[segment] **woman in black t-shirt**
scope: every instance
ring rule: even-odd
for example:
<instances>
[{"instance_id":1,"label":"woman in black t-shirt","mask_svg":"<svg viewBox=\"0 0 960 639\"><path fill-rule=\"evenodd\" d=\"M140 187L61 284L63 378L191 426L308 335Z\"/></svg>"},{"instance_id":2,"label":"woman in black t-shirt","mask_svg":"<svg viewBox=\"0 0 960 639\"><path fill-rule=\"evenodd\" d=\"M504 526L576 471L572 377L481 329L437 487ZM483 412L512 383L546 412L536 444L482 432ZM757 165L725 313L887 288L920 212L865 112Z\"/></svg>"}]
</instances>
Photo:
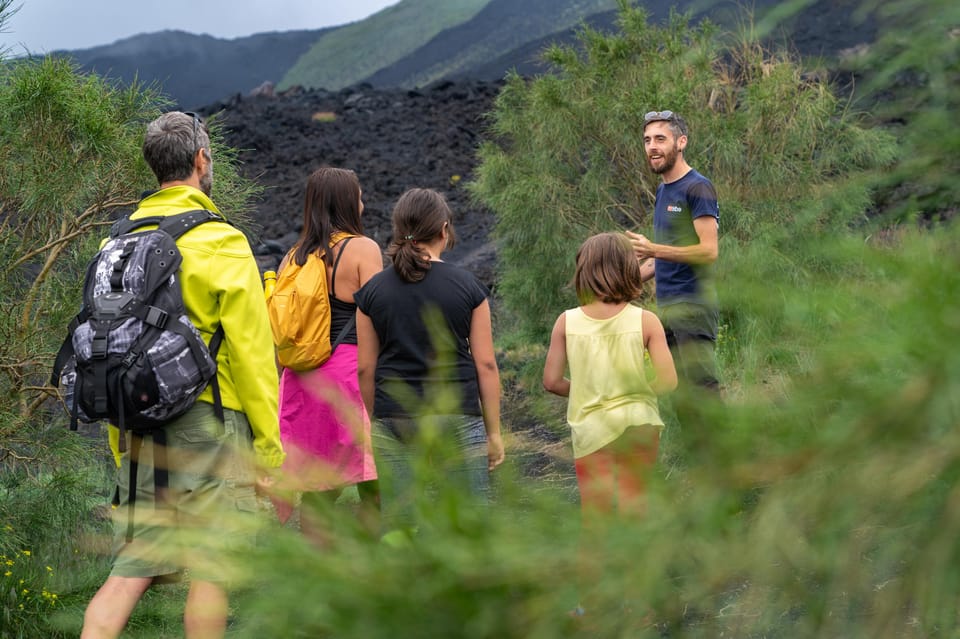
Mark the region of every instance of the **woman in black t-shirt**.
<instances>
[{"instance_id":1,"label":"woman in black t-shirt","mask_svg":"<svg viewBox=\"0 0 960 639\"><path fill-rule=\"evenodd\" d=\"M429 469L443 479L445 485L486 501L490 471L505 459L500 430L500 380L493 347L489 292L471 273L442 261L440 254L454 243L450 209L442 195L430 189L412 189L403 194L393 210L393 241L387 251L393 265L371 278L354 296L357 305L358 373L361 392L368 411L374 416L373 439L381 485L381 507L384 529L413 524L409 510L415 498L415 458L429 454Z\"/></svg>"}]
</instances>

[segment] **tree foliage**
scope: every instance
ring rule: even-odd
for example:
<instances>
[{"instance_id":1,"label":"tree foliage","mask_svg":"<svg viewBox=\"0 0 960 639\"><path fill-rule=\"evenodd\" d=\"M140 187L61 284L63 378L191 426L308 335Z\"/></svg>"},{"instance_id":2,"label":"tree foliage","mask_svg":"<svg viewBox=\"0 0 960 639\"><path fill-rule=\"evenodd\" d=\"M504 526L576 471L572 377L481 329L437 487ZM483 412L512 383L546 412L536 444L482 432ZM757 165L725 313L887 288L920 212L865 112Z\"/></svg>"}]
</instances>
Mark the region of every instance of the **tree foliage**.
<instances>
[{"instance_id":1,"label":"tree foliage","mask_svg":"<svg viewBox=\"0 0 960 639\"><path fill-rule=\"evenodd\" d=\"M143 192L156 187L156 180L142 159L141 148L146 124L169 106L157 88L135 84L123 89L95 75L81 75L70 61L48 57L6 61L0 57L0 305L4 309L0 317L0 555L36 558L43 577L43 562L66 567L73 555L80 530L93 524L91 510L102 503L104 442L66 433L66 413L60 409L58 393L48 384L54 356L79 305L85 263L92 257L106 228L117 215L132 210ZM214 198L232 220L251 230L246 212L259 187L239 176L235 152L220 143L216 121L210 126L216 174ZM52 631L34 616L50 606L19 608L17 604L33 600L3 595L0 599L0 620L17 620L19 634L8 635L6 621L0 624L1 636L52 636ZM12 6L0 1L0 26Z\"/></svg>"},{"instance_id":2,"label":"tree foliage","mask_svg":"<svg viewBox=\"0 0 960 639\"><path fill-rule=\"evenodd\" d=\"M687 160L716 183L721 201L721 227L725 243L747 241L768 229L796 224L797 207L819 186L859 170L889 164L895 156L891 138L879 130L867 128L823 78L805 72L800 62L786 53L766 50L748 28L734 39L706 21L691 26L688 16L673 13L667 25L651 25L644 10L621 0L617 32L605 34L585 27L580 34L581 48L554 46L545 53L557 72L533 79L510 76L491 116L492 140L481 147L478 179L471 186L476 196L495 211L502 273L499 289L508 307L518 313L524 332L542 339L555 314L573 300L566 288L577 244L590 233L627 227L649 232L657 177L650 172L642 144L643 113L669 108L683 115L691 129ZM853 212L824 210L806 223L841 227L851 221Z\"/></svg>"},{"instance_id":3,"label":"tree foliage","mask_svg":"<svg viewBox=\"0 0 960 639\"><path fill-rule=\"evenodd\" d=\"M139 188L150 184L149 172L139 153L143 127L148 119L159 113L157 93L137 87L123 90L112 87L96 76L80 76L68 61L46 58L5 64L0 89L0 204L2 211L0 241L0 292L9 311L0 320L0 330L4 335L2 354L4 412L11 411L19 418L31 419L50 394L44 383L56 341L64 335L65 318L77 310L78 259L90 255L93 231L104 224L118 209L135 204ZM0 432L10 435L14 420L4 420Z\"/></svg>"},{"instance_id":4,"label":"tree foliage","mask_svg":"<svg viewBox=\"0 0 960 639\"><path fill-rule=\"evenodd\" d=\"M43 384L58 339L62 338L67 317L76 312L79 302L80 264L90 257L105 227L119 212L132 209L143 192L157 185L143 159L140 151L145 125L168 104L155 88L136 85L121 89L95 75L80 75L69 61L49 57L5 63L0 73L0 294L8 311L0 320L0 330L4 337L0 358L5 407L17 406L15 415L32 420L52 390ZM258 187L238 176L234 151L214 142L217 175L214 196L233 221L250 228L245 212ZM0 425L0 434L16 430L9 421ZM216 139L216 124L211 131Z\"/></svg>"},{"instance_id":5,"label":"tree foliage","mask_svg":"<svg viewBox=\"0 0 960 639\"><path fill-rule=\"evenodd\" d=\"M955 177L960 171L960 131L955 123L960 100L960 5L949 0L932 0L928 2L901 0L886 2L867 0L864 7L877 11L883 20L899 27L884 31L868 51L849 60L847 66L864 76L863 101L876 111L877 116L893 124L903 145L902 161L884 177L885 188L883 196L892 212L891 222L913 219L930 220L955 216L960 202L960 188Z\"/></svg>"}]
</instances>

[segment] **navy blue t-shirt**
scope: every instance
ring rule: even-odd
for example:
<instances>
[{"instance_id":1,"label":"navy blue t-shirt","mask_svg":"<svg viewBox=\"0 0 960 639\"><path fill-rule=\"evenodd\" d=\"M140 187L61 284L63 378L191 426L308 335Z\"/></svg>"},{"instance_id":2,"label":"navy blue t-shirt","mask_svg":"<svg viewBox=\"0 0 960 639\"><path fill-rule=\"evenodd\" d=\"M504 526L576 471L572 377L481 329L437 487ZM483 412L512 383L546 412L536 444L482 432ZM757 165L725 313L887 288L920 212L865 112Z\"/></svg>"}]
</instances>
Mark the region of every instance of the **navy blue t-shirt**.
<instances>
[{"instance_id":1,"label":"navy blue t-shirt","mask_svg":"<svg viewBox=\"0 0 960 639\"><path fill-rule=\"evenodd\" d=\"M489 294L485 286L470 272L445 262L433 262L422 281L411 283L403 281L391 266L371 278L354 296L357 307L371 319L381 344L375 376L376 381L374 415L378 417L410 417L422 414L450 414L481 415L476 367L468 344L474 309L484 302ZM436 400L444 397L448 400L438 407Z\"/></svg>"},{"instance_id":2,"label":"navy blue t-shirt","mask_svg":"<svg viewBox=\"0 0 960 639\"><path fill-rule=\"evenodd\" d=\"M719 210L715 188L710 181L692 169L680 179L671 183L661 183L657 190L654 217L654 242L674 246L690 246L699 242L693 223L694 218L710 215L719 221ZM658 305L666 305L683 302L689 302L707 306L716 306L716 292L713 275L713 264L697 266L660 259L655 259L656 292Z\"/></svg>"}]
</instances>

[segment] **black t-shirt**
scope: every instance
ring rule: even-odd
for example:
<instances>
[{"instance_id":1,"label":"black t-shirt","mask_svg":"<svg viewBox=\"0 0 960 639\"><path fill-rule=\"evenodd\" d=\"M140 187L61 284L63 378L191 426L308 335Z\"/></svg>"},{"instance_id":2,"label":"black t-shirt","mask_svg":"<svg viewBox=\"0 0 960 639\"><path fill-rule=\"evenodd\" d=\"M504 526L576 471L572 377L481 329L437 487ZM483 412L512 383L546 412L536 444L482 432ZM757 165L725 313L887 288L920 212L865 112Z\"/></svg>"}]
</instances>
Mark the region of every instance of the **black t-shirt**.
<instances>
[{"instance_id":1,"label":"black t-shirt","mask_svg":"<svg viewBox=\"0 0 960 639\"><path fill-rule=\"evenodd\" d=\"M712 183L692 168L680 179L670 183L662 183L657 187L654 217L654 242L679 247L694 245L700 241L694 225L694 219L706 216L714 217L719 225L719 210L716 191ZM695 265L661 259L656 259L655 264L656 298L660 307L685 302L715 308L717 304L713 265Z\"/></svg>"},{"instance_id":2,"label":"black t-shirt","mask_svg":"<svg viewBox=\"0 0 960 639\"><path fill-rule=\"evenodd\" d=\"M469 346L472 313L487 297L489 292L472 273L444 262L434 262L422 281L414 283L403 282L391 266L375 275L353 296L358 308L371 318L380 342L380 348L375 378L376 386L374 413L376 417L407 417L422 414L481 414L476 370Z\"/></svg>"}]
</instances>

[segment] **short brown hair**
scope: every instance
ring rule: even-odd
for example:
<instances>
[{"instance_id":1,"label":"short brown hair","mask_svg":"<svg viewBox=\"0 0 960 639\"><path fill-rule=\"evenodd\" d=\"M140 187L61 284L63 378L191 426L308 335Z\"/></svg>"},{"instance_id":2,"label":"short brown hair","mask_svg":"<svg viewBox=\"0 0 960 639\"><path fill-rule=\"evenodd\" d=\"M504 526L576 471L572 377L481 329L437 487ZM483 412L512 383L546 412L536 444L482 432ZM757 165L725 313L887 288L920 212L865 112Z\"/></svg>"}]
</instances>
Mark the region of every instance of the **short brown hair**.
<instances>
[{"instance_id":1,"label":"short brown hair","mask_svg":"<svg viewBox=\"0 0 960 639\"><path fill-rule=\"evenodd\" d=\"M574 283L579 303L584 304L597 300L607 303L617 303L628 302L637 298L641 291L641 279L640 266L628 238L620 233L607 232L592 236L583 243L577 253Z\"/></svg>"}]
</instances>

